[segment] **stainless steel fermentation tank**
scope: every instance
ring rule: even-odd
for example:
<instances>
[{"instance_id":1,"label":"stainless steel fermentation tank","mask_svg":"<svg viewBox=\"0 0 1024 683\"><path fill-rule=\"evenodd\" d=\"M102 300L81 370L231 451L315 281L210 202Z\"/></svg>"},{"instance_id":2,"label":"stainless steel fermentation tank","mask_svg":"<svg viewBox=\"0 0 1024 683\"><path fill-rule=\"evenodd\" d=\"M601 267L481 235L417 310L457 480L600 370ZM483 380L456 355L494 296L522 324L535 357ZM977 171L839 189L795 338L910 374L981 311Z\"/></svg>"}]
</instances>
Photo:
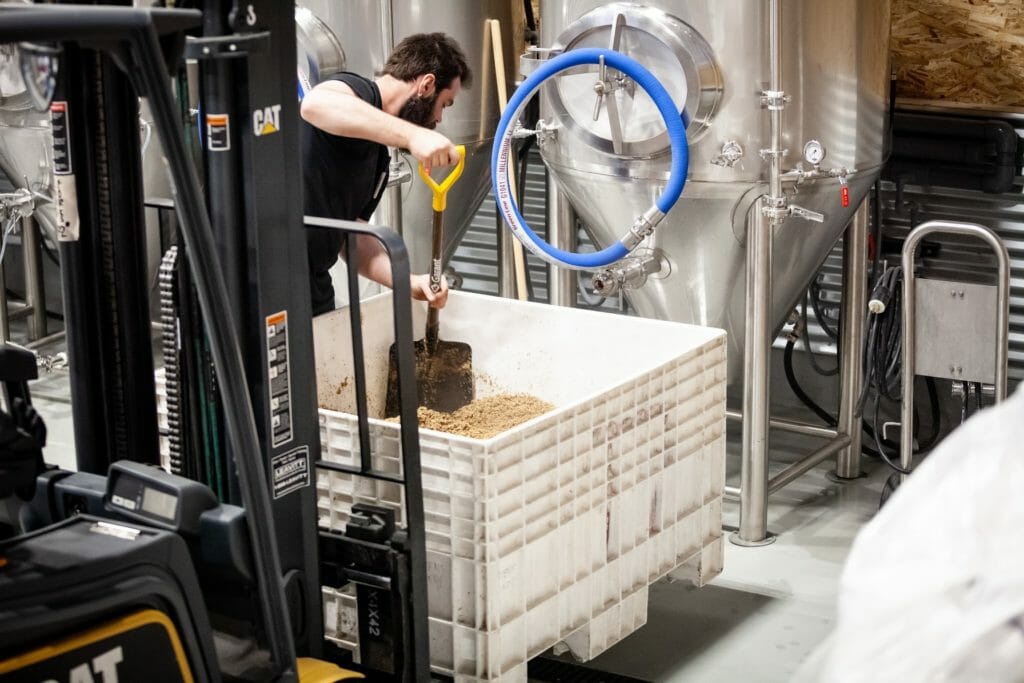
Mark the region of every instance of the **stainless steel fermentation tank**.
<instances>
[{"instance_id":1,"label":"stainless steel fermentation tank","mask_svg":"<svg viewBox=\"0 0 1024 683\"><path fill-rule=\"evenodd\" d=\"M518 60L513 52L511 2L505 0L301 0L300 5L310 10L337 35L345 52L347 70L369 77L379 74L394 45L410 34L424 32L443 32L456 39L464 51L474 76L472 87L462 92L455 105L444 112L443 122L436 128L455 143L466 145L465 172L449 192L445 217L444 257L449 259L490 187L490 154L494 133L500 117L490 30L486 20L495 19L500 22L506 82L511 89ZM414 158L403 153L399 155L400 169L392 169L392 181L404 174L407 181L390 188L375 217L376 222L402 229L414 271L426 272L430 258L431 192L417 177Z\"/></svg>"},{"instance_id":2,"label":"stainless steel fermentation tank","mask_svg":"<svg viewBox=\"0 0 1024 683\"><path fill-rule=\"evenodd\" d=\"M41 112L33 108L30 95L21 76L18 49L13 45L5 45L0 51L0 169L15 188L25 188L36 194L37 198L34 217L54 240L56 235L56 217L52 203L47 200L52 194L53 185L52 166L52 143L50 133L50 114L48 109Z\"/></svg>"},{"instance_id":3,"label":"stainless steel fermentation tank","mask_svg":"<svg viewBox=\"0 0 1024 683\"><path fill-rule=\"evenodd\" d=\"M743 359L745 308L745 258L748 217L759 197L769 193L770 118L765 107L770 78L769 3L749 0L652 0L642 3L603 3L596 0L541 0L541 45L559 50L611 46L613 23L622 22L616 48L640 62L659 78L687 116L690 157L688 181L681 199L655 232L649 246L661 249L668 267L638 288L625 290L630 302L642 316L723 327L730 333L730 382L740 380ZM782 113L781 148L788 152L781 160L783 187L790 203L824 215L821 224L793 214L775 226L770 319L779 328L881 170L887 118L889 0L780 0L781 83L788 99ZM595 122L597 66L549 82L542 89L542 118L557 128L540 139L543 159L597 244L605 247L619 237L659 194L668 175L669 157L663 123L649 100L624 83L613 92L620 113L622 136L618 154L604 103ZM841 182L848 186L848 205L843 205ZM811 175L798 182L798 166Z\"/></svg>"}]
</instances>

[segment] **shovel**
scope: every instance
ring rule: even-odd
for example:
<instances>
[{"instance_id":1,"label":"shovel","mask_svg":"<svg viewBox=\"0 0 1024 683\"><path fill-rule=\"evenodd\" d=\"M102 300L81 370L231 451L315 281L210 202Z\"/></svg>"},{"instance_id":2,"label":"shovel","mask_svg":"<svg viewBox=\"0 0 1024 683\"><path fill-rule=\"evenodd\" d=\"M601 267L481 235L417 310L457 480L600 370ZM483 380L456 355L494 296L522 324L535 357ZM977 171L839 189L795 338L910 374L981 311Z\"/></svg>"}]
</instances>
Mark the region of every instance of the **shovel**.
<instances>
[{"instance_id":1,"label":"shovel","mask_svg":"<svg viewBox=\"0 0 1024 683\"><path fill-rule=\"evenodd\" d=\"M466 343L440 340L438 336L439 324L439 309L429 307L424 339L414 342L416 373L419 405L435 411L451 413L474 400L474 387L471 347ZM454 169L439 185L419 166L420 175L433 192L432 261L430 273L430 288L435 293L440 291L442 272L443 214L446 204L446 193L462 173L465 159L465 147L459 145L460 160ZM390 347L388 379L385 406L385 417L391 417L399 414L399 397L396 344Z\"/></svg>"}]
</instances>

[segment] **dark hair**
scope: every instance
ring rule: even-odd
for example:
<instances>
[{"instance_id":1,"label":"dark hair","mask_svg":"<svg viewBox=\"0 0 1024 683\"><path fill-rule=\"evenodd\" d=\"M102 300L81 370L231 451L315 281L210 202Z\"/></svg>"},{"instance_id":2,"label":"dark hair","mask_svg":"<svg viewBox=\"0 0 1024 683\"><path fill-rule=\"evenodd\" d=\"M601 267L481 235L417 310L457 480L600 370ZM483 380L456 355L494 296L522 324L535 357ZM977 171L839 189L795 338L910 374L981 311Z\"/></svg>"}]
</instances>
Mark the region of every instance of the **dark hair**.
<instances>
[{"instance_id":1,"label":"dark hair","mask_svg":"<svg viewBox=\"0 0 1024 683\"><path fill-rule=\"evenodd\" d=\"M456 77L461 78L461 85L467 89L471 84L472 73L467 63L465 55L456 41L445 33L421 33L408 36L398 44L384 66L383 73L403 81L411 81L424 74L431 73L435 75L438 91L448 88Z\"/></svg>"}]
</instances>

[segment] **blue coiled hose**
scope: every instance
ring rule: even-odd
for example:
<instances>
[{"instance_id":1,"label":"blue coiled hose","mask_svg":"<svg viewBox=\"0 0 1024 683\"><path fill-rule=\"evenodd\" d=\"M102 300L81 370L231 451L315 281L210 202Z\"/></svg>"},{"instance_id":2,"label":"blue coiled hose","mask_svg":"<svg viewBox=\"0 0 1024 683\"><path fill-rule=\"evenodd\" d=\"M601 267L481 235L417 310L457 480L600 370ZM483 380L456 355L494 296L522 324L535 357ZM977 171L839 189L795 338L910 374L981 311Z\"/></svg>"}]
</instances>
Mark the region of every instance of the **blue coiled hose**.
<instances>
[{"instance_id":1,"label":"blue coiled hose","mask_svg":"<svg viewBox=\"0 0 1024 683\"><path fill-rule=\"evenodd\" d=\"M602 56L606 66L625 73L646 91L657 107L665 122L671 144L672 158L670 177L664 190L651 208L636 220L653 228L674 205L683 191L688 170L688 150L683 116L676 109L673 100L658 80L642 65L626 55L609 49L581 48L564 53L544 63L516 90L499 122L492 151L492 186L498 208L516 237L530 250L546 261L558 266L584 270L602 268L626 256L637 241L633 227L616 243L596 253L575 253L557 249L538 237L527 224L512 196L508 175L514 124L526 102L543 82L561 72L580 65L600 64Z\"/></svg>"}]
</instances>

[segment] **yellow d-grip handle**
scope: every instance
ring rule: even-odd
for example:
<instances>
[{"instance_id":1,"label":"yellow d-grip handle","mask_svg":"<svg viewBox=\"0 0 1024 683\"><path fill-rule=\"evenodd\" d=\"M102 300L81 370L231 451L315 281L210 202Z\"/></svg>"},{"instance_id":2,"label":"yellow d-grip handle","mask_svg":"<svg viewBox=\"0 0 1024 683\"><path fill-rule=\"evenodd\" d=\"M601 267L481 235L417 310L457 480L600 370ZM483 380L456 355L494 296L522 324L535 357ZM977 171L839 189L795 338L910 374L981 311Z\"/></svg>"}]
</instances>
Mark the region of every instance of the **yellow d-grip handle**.
<instances>
[{"instance_id":1,"label":"yellow d-grip handle","mask_svg":"<svg viewBox=\"0 0 1024 683\"><path fill-rule=\"evenodd\" d=\"M449 189L461 175L464 169L465 153L465 145L456 145L459 155L459 160L455 167L447 177L439 184L435 183L431 177L425 170L421 162L419 165L419 173L425 182L433 191L433 196L432 207L434 211L441 212L445 210L446 206L446 196Z\"/></svg>"}]
</instances>

